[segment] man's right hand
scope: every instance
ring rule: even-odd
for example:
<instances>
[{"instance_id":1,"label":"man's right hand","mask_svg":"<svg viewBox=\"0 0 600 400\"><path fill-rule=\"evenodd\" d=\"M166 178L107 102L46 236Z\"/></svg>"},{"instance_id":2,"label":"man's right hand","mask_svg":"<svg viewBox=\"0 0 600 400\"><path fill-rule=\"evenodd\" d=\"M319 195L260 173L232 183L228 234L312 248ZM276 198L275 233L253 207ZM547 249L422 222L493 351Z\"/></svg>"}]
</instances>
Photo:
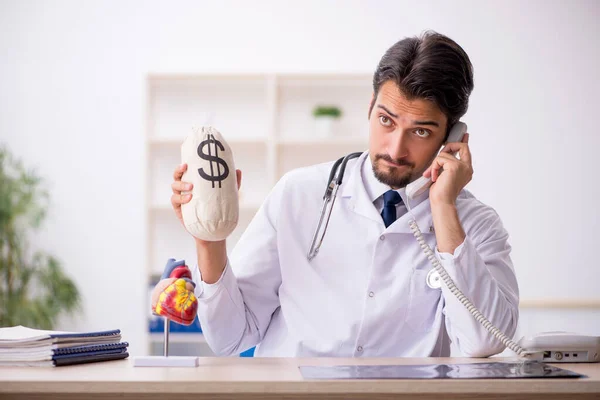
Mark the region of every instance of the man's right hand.
<instances>
[{"instance_id":1,"label":"man's right hand","mask_svg":"<svg viewBox=\"0 0 600 400\"><path fill-rule=\"evenodd\" d=\"M187 169L187 164L180 164L175 170L173 175L174 181L171 185L172 190L171 203L177 217L180 222L185 226L182 215L181 206L191 201L192 197L192 193L186 194L181 193L185 191L187 192L193 190L193 184L189 182L184 182L181 180L183 175ZM239 190L241 186L242 173L241 170L237 169L236 174L238 189Z\"/></svg>"},{"instance_id":2,"label":"man's right hand","mask_svg":"<svg viewBox=\"0 0 600 400\"><path fill-rule=\"evenodd\" d=\"M194 237L197 251L197 260L202 276L203 282L211 284L217 282L222 274L225 267L227 259L226 244L225 240L214 242L202 240ZM191 201L193 194L182 194L182 191L191 191L194 186L190 183L181 181L183 175L187 169L187 164L182 164L176 168L173 175L174 181L171 186L172 190L171 203L177 217L185 228L185 224L182 215L181 206ZM238 169L236 172L238 191L241 186L242 172Z\"/></svg>"},{"instance_id":3,"label":"man's right hand","mask_svg":"<svg viewBox=\"0 0 600 400\"><path fill-rule=\"evenodd\" d=\"M183 196L182 191L191 191L193 188L193 184L188 182L182 182L181 180L183 175L187 169L187 164L180 164L175 170L173 175L174 181L171 185L173 193L171 197L171 203L177 217L181 223L185 226L182 215L181 205L189 202L192 197L192 193L184 195Z\"/></svg>"}]
</instances>

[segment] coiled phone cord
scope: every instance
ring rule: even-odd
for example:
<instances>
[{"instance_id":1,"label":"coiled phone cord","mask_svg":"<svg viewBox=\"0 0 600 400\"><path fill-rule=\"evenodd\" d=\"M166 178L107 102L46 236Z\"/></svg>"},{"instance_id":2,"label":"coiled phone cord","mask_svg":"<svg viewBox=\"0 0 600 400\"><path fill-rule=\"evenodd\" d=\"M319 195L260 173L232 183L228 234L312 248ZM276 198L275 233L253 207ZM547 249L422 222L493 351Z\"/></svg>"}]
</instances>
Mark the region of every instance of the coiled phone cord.
<instances>
[{"instance_id":1,"label":"coiled phone cord","mask_svg":"<svg viewBox=\"0 0 600 400\"><path fill-rule=\"evenodd\" d=\"M425 241L413 215L413 219L409 223L410 228L423 251L438 273L447 287L467 309L473 315L476 320L484 326L487 331L488 331L504 345L521 357L529 358L536 352L530 352L524 349L509 338L489 321L457 287L452 279L438 260L434 253Z\"/></svg>"}]
</instances>

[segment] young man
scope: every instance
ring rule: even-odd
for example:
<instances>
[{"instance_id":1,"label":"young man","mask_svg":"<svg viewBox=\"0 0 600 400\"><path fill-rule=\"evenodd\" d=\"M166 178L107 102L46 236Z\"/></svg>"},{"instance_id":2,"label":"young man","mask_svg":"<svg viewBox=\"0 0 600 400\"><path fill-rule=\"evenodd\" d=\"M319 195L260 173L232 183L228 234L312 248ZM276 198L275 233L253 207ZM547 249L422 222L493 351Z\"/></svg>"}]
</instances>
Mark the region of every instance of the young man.
<instances>
[{"instance_id":1,"label":"young man","mask_svg":"<svg viewBox=\"0 0 600 400\"><path fill-rule=\"evenodd\" d=\"M206 340L216 354L235 355L257 345L255 356L346 356L449 356L451 340L467 356L488 356L502 351L504 347L481 326L444 284L439 288L429 287L427 276L432 267L408 225L415 218L423 236L457 286L494 325L511 337L516 329L518 317L518 287L511 262L508 236L497 214L463 189L473 176L467 133L461 142L448 144L438 156L452 126L465 114L473 84L472 66L461 46L443 35L429 32L418 38L407 38L393 45L382 58L373 78L373 95L368 113L370 124L369 150L348 163L324 241L317 256L309 262L307 256L332 162L291 171L276 184L228 259L224 242L196 241L199 268L194 268L195 291L199 301L198 313ZM192 198L180 194L192 186L180 180L186 165L175 169L172 204L181 221L181 205ZM423 175L433 177L430 190L411 200L406 197L405 186Z\"/></svg>"}]
</instances>

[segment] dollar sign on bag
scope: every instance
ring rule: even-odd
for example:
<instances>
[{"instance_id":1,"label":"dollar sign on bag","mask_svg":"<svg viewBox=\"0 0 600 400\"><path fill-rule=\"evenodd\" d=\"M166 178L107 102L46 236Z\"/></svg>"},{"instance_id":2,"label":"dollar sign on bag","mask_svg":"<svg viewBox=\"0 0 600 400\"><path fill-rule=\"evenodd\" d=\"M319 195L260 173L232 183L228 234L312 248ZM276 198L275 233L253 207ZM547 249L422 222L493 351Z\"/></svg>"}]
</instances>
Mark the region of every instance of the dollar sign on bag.
<instances>
[{"instance_id":1,"label":"dollar sign on bag","mask_svg":"<svg viewBox=\"0 0 600 400\"><path fill-rule=\"evenodd\" d=\"M210 167L210 175L204 172L203 168L199 168L198 171L201 177L212 182L212 188L215 188L215 182L219 182L219 188L221 188L221 182L229 176L229 169L225 161L217 155L219 148L223 151L225 150L221 142L215 139L213 135L209 134L207 139L201 142L197 149L198 156L203 159L209 161ZM204 146L207 146L208 150L208 154L204 153ZM221 172L220 164L222 164L224 170L222 174ZM210 148L214 147L214 155ZM213 167L213 162L215 163L215 167ZM210 145L214 143L214 146ZM216 168L216 174L214 173Z\"/></svg>"}]
</instances>

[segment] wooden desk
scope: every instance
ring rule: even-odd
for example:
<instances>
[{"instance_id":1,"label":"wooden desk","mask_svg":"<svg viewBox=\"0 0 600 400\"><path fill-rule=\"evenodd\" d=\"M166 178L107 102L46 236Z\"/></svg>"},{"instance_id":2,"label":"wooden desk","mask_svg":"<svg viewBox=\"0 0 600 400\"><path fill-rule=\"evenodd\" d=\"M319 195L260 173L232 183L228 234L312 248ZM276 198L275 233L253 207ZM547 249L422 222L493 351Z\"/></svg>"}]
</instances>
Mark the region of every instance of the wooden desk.
<instances>
[{"instance_id":1,"label":"wooden desk","mask_svg":"<svg viewBox=\"0 0 600 400\"><path fill-rule=\"evenodd\" d=\"M504 358L479 359L444 358L368 359L328 359L308 358L303 359L253 358L201 358L199 368L134 368L130 360L125 360L75 366L52 368L14 368L0 367L0 399L48 399L53 398L84 399L169 399L180 393L190 400L238 398L242 399L275 398L295 399L314 398L347 399L369 398L374 399L411 398L445 400L461 398L476 399L530 399L534 398L555 399L600 399L600 364L555 364L557 366L587 375L589 378L569 379L526 379L504 380L483 379L471 380L368 380L304 381L298 369L299 365L330 365L423 364L510 361L515 360Z\"/></svg>"}]
</instances>

